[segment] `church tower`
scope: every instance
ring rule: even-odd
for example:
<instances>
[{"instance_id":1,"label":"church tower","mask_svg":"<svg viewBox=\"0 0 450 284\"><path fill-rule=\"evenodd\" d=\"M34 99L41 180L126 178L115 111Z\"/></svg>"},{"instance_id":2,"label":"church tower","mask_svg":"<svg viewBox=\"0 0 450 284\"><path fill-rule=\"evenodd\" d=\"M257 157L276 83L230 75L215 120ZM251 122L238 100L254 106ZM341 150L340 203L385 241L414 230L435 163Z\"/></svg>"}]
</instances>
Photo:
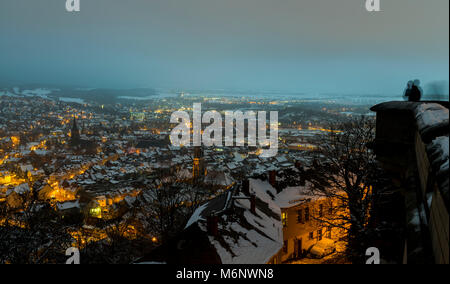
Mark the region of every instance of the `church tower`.
<instances>
[{"instance_id":1,"label":"church tower","mask_svg":"<svg viewBox=\"0 0 450 284\"><path fill-rule=\"evenodd\" d=\"M194 179L198 179L203 177L207 175L204 159L203 147L197 146L195 147L194 148L194 154L193 173L193 177Z\"/></svg>"},{"instance_id":2,"label":"church tower","mask_svg":"<svg viewBox=\"0 0 450 284\"><path fill-rule=\"evenodd\" d=\"M80 135L80 130L78 128L76 118L74 118L73 121L73 123L71 131L71 142L70 142L72 146L79 144L80 140L81 140Z\"/></svg>"}]
</instances>

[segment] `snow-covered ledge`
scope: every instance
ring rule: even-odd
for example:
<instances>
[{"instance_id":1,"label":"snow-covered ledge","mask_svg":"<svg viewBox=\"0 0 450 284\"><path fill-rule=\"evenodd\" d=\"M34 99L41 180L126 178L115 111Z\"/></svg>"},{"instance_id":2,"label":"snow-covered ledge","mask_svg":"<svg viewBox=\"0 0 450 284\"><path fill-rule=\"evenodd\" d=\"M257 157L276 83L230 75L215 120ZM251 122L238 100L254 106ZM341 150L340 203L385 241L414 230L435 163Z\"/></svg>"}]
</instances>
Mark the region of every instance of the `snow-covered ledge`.
<instances>
[{"instance_id":1,"label":"snow-covered ledge","mask_svg":"<svg viewBox=\"0 0 450 284\"><path fill-rule=\"evenodd\" d=\"M421 205L417 207L420 212L425 211L426 218L418 222L429 229L431 245L436 263L449 263L449 153L449 102L409 102L395 101L382 103L371 108L371 110L377 112L377 130L374 148L378 159L385 168L397 173L399 177L403 178L414 173L418 173L420 191L417 190L417 200Z\"/></svg>"}]
</instances>

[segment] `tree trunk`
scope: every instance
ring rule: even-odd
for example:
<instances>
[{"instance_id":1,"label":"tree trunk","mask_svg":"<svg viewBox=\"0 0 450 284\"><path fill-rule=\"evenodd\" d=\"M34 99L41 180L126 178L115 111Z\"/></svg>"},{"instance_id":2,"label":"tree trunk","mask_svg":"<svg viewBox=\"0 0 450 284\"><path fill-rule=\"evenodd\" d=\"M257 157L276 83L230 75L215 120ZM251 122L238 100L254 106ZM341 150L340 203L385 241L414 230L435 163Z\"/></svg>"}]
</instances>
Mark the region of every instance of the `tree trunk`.
<instances>
[{"instance_id":1,"label":"tree trunk","mask_svg":"<svg viewBox=\"0 0 450 284\"><path fill-rule=\"evenodd\" d=\"M350 259L353 264L364 264L364 257L365 253L363 231L362 233L363 228L359 222L361 211L350 206L350 218L351 216L350 227L348 233L348 251Z\"/></svg>"}]
</instances>

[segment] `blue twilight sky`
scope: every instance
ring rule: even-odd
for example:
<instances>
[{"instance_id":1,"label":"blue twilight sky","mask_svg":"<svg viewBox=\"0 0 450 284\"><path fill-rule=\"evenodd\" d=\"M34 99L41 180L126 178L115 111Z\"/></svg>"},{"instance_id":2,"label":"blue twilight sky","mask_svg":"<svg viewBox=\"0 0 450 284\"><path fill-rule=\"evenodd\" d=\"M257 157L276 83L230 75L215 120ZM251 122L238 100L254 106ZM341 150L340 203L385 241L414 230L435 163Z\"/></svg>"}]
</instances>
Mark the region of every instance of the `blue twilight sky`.
<instances>
[{"instance_id":1,"label":"blue twilight sky","mask_svg":"<svg viewBox=\"0 0 450 284\"><path fill-rule=\"evenodd\" d=\"M81 0L81 13L69 13L65 11L65 0L0 0L0 83L46 83L76 85L90 87L126 88L145 87L281 90L301 92L362 93L378 93L389 94L401 92L408 79L420 78L424 84L436 80L449 80L449 0L381 0L382 12L368 13L363 6L366 0Z\"/></svg>"}]
</instances>

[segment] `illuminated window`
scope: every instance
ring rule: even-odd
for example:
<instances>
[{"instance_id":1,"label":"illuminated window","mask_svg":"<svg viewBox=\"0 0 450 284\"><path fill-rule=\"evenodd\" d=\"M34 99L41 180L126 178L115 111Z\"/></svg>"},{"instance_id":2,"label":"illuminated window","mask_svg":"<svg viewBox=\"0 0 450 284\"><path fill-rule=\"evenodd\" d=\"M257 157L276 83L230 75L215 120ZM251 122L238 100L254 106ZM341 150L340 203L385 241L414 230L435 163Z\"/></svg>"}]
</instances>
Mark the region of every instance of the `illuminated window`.
<instances>
[{"instance_id":1,"label":"illuminated window","mask_svg":"<svg viewBox=\"0 0 450 284\"><path fill-rule=\"evenodd\" d=\"M284 211L282 214L282 221L283 227L287 227L287 215Z\"/></svg>"},{"instance_id":2,"label":"illuminated window","mask_svg":"<svg viewBox=\"0 0 450 284\"><path fill-rule=\"evenodd\" d=\"M91 208L90 211L90 215L96 217L101 215L101 208L99 207L95 207L97 208Z\"/></svg>"}]
</instances>

